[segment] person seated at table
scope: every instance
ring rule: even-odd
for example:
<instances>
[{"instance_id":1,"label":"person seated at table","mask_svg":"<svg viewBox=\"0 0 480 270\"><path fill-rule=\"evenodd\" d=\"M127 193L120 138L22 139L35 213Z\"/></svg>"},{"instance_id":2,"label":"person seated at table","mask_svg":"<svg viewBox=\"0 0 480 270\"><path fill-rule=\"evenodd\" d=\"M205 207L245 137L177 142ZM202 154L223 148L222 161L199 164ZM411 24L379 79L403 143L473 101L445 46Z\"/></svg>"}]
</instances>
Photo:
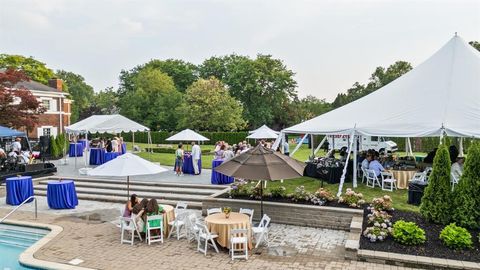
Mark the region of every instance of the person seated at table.
<instances>
[{"instance_id":1,"label":"person seated at table","mask_svg":"<svg viewBox=\"0 0 480 270\"><path fill-rule=\"evenodd\" d=\"M229 160L235 156L235 154L234 154L232 146L227 146L227 148L223 154L222 159L226 160L225 161Z\"/></svg>"},{"instance_id":2,"label":"person seated at table","mask_svg":"<svg viewBox=\"0 0 480 270\"><path fill-rule=\"evenodd\" d=\"M108 139L105 144L105 148L106 152L110 153L110 151L111 153L113 149L112 146L112 141L109 139Z\"/></svg>"},{"instance_id":3,"label":"person seated at table","mask_svg":"<svg viewBox=\"0 0 480 270\"><path fill-rule=\"evenodd\" d=\"M374 171L377 177L379 177L381 173L381 172L385 170L384 168L379 161L379 156L378 152L376 152L373 159L370 161L369 165L369 169Z\"/></svg>"},{"instance_id":4,"label":"person seated at table","mask_svg":"<svg viewBox=\"0 0 480 270\"><path fill-rule=\"evenodd\" d=\"M139 199L136 194L132 194L130 197L130 200L126 202L125 209L123 215L123 217L130 217L132 213L134 206L138 204L139 203Z\"/></svg>"},{"instance_id":5,"label":"person seated at table","mask_svg":"<svg viewBox=\"0 0 480 270\"><path fill-rule=\"evenodd\" d=\"M361 165L362 170L366 170L369 169L369 164L372 159L372 156L368 154L367 154L365 158L362 162Z\"/></svg>"},{"instance_id":6,"label":"person seated at table","mask_svg":"<svg viewBox=\"0 0 480 270\"><path fill-rule=\"evenodd\" d=\"M464 157L457 157L456 162L454 162L451 166L451 179L453 182L453 176L458 181L462 175L463 173L463 171Z\"/></svg>"},{"instance_id":7,"label":"person seated at table","mask_svg":"<svg viewBox=\"0 0 480 270\"><path fill-rule=\"evenodd\" d=\"M439 148L435 148L430 152L429 152L425 158L423 160L424 163L433 163L434 158L438 149Z\"/></svg>"},{"instance_id":8,"label":"person seated at table","mask_svg":"<svg viewBox=\"0 0 480 270\"><path fill-rule=\"evenodd\" d=\"M455 145L451 145L450 147L449 145L449 154L452 165L453 164L458 161L458 157L459 153L458 149Z\"/></svg>"},{"instance_id":9,"label":"person seated at table","mask_svg":"<svg viewBox=\"0 0 480 270\"><path fill-rule=\"evenodd\" d=\"M144 198L132 208L132 214L134 214L136 215L136 219L135 221L139 229L143 228L146 220L146 214L145 210L147 206L149 200L145 198Z\"/></svg>"},{"instance_id":10,"label":"person seated at table","mask_svg":"<svg viewBox=\"0 0 480 270\"><path fill-rule=\"evenodd\" d=\"M179 146L178 147L175 153L175 172L177 176L182 176L183 174L182 170L183 166L184 158L183 144L181 143L177 145Z\"/></svg>"},{"instance_id":11,"label":"person seated at table","mask_svg":"<svg viewBox=\"0 0 480 270\"><path fill-rule=\"evenodd\" d=\"M148 202L145 209L146 216L158 215L162 215L165 211L159 207L157 200L154 198L153 198L148 201ZM159 220L153 220L149 222L150 226L155 227L160 226L160 224ZM156 231L152 231L154 235L158 235L160 232L160 230L154 230ZM145 228L146 230L146 225Z\"/></svg>"}]
</instances>

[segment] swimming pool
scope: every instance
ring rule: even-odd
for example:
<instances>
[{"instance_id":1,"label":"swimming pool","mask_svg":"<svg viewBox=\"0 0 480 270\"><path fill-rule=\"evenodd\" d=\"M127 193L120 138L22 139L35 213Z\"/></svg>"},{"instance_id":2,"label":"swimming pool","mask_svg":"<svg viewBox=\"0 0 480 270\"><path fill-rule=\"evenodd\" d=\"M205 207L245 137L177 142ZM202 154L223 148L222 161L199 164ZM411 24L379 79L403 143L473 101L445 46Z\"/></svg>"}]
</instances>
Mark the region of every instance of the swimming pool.
<instances>
[{"instance_id":1,"label":"swimming pool","mask_svg":"<svg viewBox=\"0 0 480 270\"><path fill-rule=\"evenodd\" d=\"M49 230L39 228L6 224L2 223L0 226L0 270L4 270L8 269L13 270L32 269L21 265L18 260L20 254L28 248L47 234Z\"/></svg>"}]
</instances>

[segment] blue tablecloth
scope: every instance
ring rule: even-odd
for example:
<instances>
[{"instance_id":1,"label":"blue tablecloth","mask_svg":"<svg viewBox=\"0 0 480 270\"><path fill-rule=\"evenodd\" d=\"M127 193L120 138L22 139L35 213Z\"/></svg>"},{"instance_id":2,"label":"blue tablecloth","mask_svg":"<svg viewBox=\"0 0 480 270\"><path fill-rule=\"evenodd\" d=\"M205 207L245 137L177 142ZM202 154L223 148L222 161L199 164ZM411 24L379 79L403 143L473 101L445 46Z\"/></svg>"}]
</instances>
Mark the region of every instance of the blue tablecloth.
<instances>
[{"instance_id":1,"label":"blue tablecloth","mask_svg":"<svg viewBox=\"0 0 480 270\"><path fill-rule=\"evenodd\" d=\"M221 159L216 159L212 161L212 166L211 183L214 184L229 184L234 182L234 178L232 177L227 176L216 171L213 169L223 163L223 160Z\"/></svg>"},{"instance_id":2,"label":"blue tablecloth","mask_svg":"<svg viewBox=\"0 0 480 270\"><path fill-rule=\"evenodd\" d=\"M185 154L184 157L184 161L182 169L182 172L186 174L194 174L193 161L192 156L189 154ZM201 159L198 160L199 173L201 173Z\"/></svg>"},{"instance_id":3,"label":"blue tablecloth","mask_svg":"<svg viewBox=\"0 0 480 270\"><path fill-rule=\"evenodd\" d=\"M104 163L104 160L105 150L101 148L91 148L90 151L89 165L100 165Z\"/></svg>"},{"instance_id":4,"label":"blue tablecloth","mask_svg":"<svg viewBox=\"0 0 480 270\"><path fill-rule=\"evenodd\" d=\"M123 143L121 149L121 153L122 155L126 153L127 152L127 148L126 143Z\"/></svg>"},{"instance_id":5,"label":"blue tablecloth","mask_svg":"<svg viewBox=\"0 0 480 270\"><path fill-rule=\"evenodd\" d=\"M84 148L82 144L80 143L70 143L69 148L69 156L71 157L75 157L75 150L76 152L76 156L79 157L83 156L83 152ZM76 145L76 149L75 147Z\"/></svg>"},{"instance_id":6,"label":"blue tablecloth","mask_svg":"<svg viewBox=\"0 0 480 270\"><path fill-rule=\"evenodd\" d=\"M29 197L34 195L32 177L30 176L22 176L18 177L12 177L6 179L6 203L10 205L19 205ZM32 199L28 202L30 202L34 199Z\"/></svg>"},{"instance_id":7,"label":"blue tablecloth","mask_svg":"<svg viewBox=\"0 0 480 270\"><path fill-rule=\"evenodd\" d=\"M119 155L119 153L117 152L105 152L104 157L104 163L105 163L118 157Z\"/></svg>"},{"instance_id":8,"label":"blue tablecloth","mask_svg":"<svg viewBox=\"0 0 480 270\"><path fill-rule=\"evenodd\" d=\"M83 140L78 140L78 143L82 144L83 148L86 149L87 147L88 141L85 139L81 139Z\"/></svg>"},{"instance_id":9,"label":"blue tablecloth","mask_svg":"<svg viewBox=\"0 0 480 270\"><path fill-rule=\"evenodd\" d=\"M53 209L74 209L78 204L78 200L75 188L74 182L71 180L63 180L61 181L54 180L48 181L47 188L47 198L48 206Z\"/></svg>"}]
</instances>

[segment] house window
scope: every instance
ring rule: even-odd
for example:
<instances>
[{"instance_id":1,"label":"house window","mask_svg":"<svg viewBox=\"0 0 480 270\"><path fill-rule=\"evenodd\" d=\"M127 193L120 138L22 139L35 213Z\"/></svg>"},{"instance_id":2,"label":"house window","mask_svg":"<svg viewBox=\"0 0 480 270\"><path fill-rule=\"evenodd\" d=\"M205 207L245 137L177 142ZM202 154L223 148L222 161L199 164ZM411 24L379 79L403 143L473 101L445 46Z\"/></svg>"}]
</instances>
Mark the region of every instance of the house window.
<instances>
[{"instance_id":1,"label":"house window","mask_svg":"<svg viewBox=\"0 0 480 270\"><path fill-rule=\"evenodd\" d=\"M43 128L43 136L50 136L51 134L51 129L49 128Z\"/></svg>"},{"instance_id":2,"label":"house window","mask_svg":"<svg viewBox=\"0 0 480 270\"><path fill-rule=\"evenodd\" d=\"M42 99L42 105L48 112L50 109L50 100L48 100L44 99L43 101Z\"/></svg>"}]
</instances>

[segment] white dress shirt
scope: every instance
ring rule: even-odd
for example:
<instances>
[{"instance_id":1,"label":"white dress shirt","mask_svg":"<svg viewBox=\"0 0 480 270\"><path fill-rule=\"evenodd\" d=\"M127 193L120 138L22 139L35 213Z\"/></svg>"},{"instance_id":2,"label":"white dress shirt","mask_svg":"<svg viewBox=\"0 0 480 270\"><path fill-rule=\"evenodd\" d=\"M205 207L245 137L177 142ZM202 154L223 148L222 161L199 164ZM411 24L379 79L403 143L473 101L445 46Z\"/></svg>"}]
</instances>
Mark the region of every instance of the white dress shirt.
<instances>
[{"instance_id":1,"label":"white dress shirt","mask_svg":"<svg viewBox=\"0 0 480 270\"><path fill-rule=\"evenodd\" d=\"M192 146L192 150L191 154L193 158L194 159L199 160L201 157L201 149L199 145L196 144Z\"/></svg>"}]
</instances>

